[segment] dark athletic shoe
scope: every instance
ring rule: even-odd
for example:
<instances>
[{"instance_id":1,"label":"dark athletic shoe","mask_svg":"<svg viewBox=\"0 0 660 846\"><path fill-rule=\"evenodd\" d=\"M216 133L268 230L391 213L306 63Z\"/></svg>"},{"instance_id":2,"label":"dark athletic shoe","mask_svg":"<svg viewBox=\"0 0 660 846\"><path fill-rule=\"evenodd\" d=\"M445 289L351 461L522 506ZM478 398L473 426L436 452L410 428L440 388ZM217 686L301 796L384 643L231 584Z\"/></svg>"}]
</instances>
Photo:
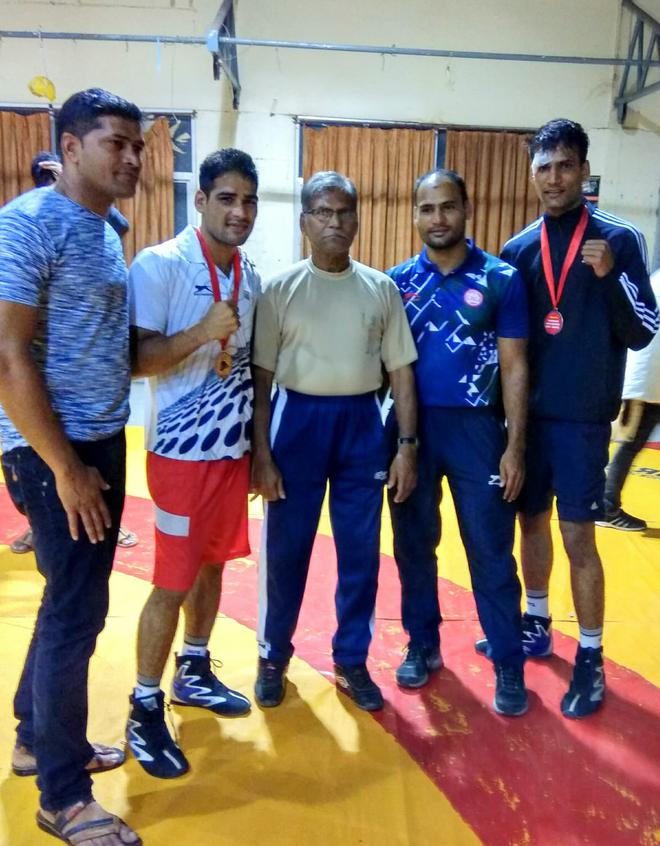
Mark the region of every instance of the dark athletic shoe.
<instances>
[{"instance_id":1,"label":"dark athletic shoe","mask_svg":"<svg viewBox=\"0 0 660 846\"><path fill-rule=\"evenodd\" d=\"M522 642L524 654L529 657L538 658L551 656L553 649L551 624L553 619L525 613L522 615L522 629L523 635Z\"/></svg>"},{"instance_id":2,"label":"dark athletic shoe","mask_svg":"<svg viewBox=\"0 0 660 846\"><path fill-rule=\"evenodd\" d=\"M190 655L176 656L176 673L173 680L171 698L172 702L179 705L194 706L208 709L221 716L238 716L246 714L251 708L250 700L244 695L225 686L212 672L208 650L205 656L196 656Z\"/></svg>"},{"instance_id":3,"label":"dark athletic shoe","mask_svg":"<svg viewBox=\"0 0 660 846\"><path fill-rule=\"evenodd\" d=\"M625 531L644 531L648 528L646 522L627 513L620 508L612 512L606 513L602 521L596 521L596 525L602 527L609 527Z\"/></svg>"},{"instance_id":4,"label":"dark athletic shoe","mask_svg":"<svg viewBox=\"0 0 660 846\"><path fill-rule=\"evenodd\" d=\"M405 658L396 672L396 681L401 687L415 689L421 687L429 681L429 673L439 669L444 666L439 647L435 648L415 645L411 642L407 646Z\"/></svg>"},{"instance_id":5,"label":"dark athletic shoe","mask_svg":"<svg viewBox=\"0 0 660 846\"><path fill-rule=\"evenodd\" d=\"M359 708L368 711L374 711L382 709L384 705L383 697L379 688L372 680L365 664L350 667L334 664L335 679L337 686L351 697Z\"/></svg>"},{"instance_id":6,"label":"dark athletic shoe","mask_svg":"<svg viewBox=\"0 0 660 846\"><path fill-rule=\"evenodd\" d=\"M561 704L561 712L566 718L577 719L591 715L600 708L603 702L605 689L605 679L602 647L598 649L578 647L573 675L569 689L562 699Z\"/></svg>"},{"instance_id":7,"label":"dark athletic shoe","mask_svg":"<svg viewBox=\"0 0 660 846\"><path fill-rule=\"evenodd\" d=\"M539 658L549 657L552 653L552 619L525 613L522 617L522 642L523 652L526 657ZM474 646L477 653L492 661L492 649L486 637L476 640Z\"/></svg>"},{"instance_id":8,"label":"dark athletic shoe","mask_svg":"<svg viewBox=\"0 0 660 846\"><path fill-rule=\"evenodd\" d=\"M289 663L260 658L258 664L258 673L254 690L257 703L262 707L276 707L281 703L284 697L286 688L286 673Z\"/></svg>"},{"instance_id":9,"label":"dark athletic shoe","mask_svg":"<svg viewBox=\"0 0 660 846\"><path fill-rule=\"evenodd\" d=\"M136 699L133 694L129 698L131 709L126 728L127 743L134 756L147 773L155 777L166 779L179 777L189 771L189 764L182 751L170 735L165 723L164 710L164 695L161 690L157 695Z\"/></svg>"},{"instance_id":10,"label":"dark athletic shoe","mask_svg":"<svg viewBox=\"0 0 660 846\"><path fill-rule=\"evenodd\" d=\"M523 667L513 664L501 664L495 666L496 682L496 690L493 705L495 711L499 714L507 716L519 716L525 714L528 709L528 698L524 682Z\"/></svg>"}]
</instances>

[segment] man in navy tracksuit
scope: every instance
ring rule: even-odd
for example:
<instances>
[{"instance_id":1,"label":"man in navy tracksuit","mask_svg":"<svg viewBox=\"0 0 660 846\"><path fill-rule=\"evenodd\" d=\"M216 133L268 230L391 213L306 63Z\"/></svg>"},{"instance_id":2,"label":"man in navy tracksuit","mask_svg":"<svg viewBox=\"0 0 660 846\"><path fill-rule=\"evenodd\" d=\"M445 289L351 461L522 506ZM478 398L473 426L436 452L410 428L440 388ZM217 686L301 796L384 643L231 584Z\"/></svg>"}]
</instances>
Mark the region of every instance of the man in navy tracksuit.
<instances>
[{"instance_id":1,"label":"man in navy tracksuit","mask_svg":"<svg viewBox=\"0 0 660 846\"><path fill-rule=\"evenodd\" d=\"M560 118L541 127L530 143L532 179L544 209L543 216L511 239L502 250L502 258L518 269L526 283L530 305L530 418L528 436L526 481L521 499L522 563L527 593L527 612L523 618L523 646L527 656L542 657L552 653L551 621L548 604L548 586L552 563L550 522L552 499L556 495L561 535L570 562L573 597L581 632L572 682L560 705L563 715L572 719L587 716L602 706L605 684L601 641L604 615L604 576L595 541L594 522L603 518L603 498L611 420L616 416L620 404L627 348L640 349L649 343L658 327L658 312L649 281L645 242L640 232L629 223L583 202L582 182L589 174L587 135L579 124ZM479 642L476 649L487 653L489 644Z\"/></svg>"},{"instance_id":2,"label":"man in navy tracksuit","mask_svg":"<svg viewBox=\"0 0 660 846\"><path fill-rule=\"evenodd\" d=\"M442 477L448 478L467 555L479 617L492 648L496 674L495 711L512 717L527 711L521 638L520 588L513 556L515 501L522 483L527 392L526 342L528 327L527 303L523 281L513 268L465 239L465 225L471 211L463 179L453 171L436 170L419 177L415 189L414 222L425 245L421 253L389 271L399 288L417 347L418 359L414 366L418 398L419 436L418 485L408 500L399 504L390 496L395 555L402 585L402 621L410 639L405 658L396 675L399 685L415 689L427 683L429 672L442 666L439 645L440 610L438 601L436 548L440 539L440 505Z\"/></svg>"}]
</instances>

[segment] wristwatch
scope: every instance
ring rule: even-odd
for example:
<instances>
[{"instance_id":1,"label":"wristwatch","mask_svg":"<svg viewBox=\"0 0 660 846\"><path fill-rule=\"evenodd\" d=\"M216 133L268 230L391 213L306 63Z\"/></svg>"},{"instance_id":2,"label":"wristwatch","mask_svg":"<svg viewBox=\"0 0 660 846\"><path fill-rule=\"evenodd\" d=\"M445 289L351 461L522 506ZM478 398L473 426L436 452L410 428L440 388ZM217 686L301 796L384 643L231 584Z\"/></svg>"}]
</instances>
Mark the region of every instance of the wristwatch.
<instances>
[{"instance_id":1,"label":"wristwatch","mask_svg":"<svg viewBox=\"0 0 660 846\"><path fill-rule=\"evenodd\" d=\"M404 445L410 445L415 447L419 447L419 439L415 436L398 436L397 442L399 446Z\"/></svg>"}]
</instances>

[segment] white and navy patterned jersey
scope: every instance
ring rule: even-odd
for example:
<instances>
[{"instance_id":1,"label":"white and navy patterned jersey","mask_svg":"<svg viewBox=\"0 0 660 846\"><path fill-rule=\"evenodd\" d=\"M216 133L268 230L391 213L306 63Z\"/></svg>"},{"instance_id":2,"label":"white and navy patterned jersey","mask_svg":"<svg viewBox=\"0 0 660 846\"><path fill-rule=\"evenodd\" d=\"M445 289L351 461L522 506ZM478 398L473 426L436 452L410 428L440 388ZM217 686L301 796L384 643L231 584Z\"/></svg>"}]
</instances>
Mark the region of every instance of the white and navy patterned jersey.
<instances>
[{"instance_id":1,"label":"white and navy patterned jersey","mask_svg":"<svg viewBox=\"0 0 660 846\"><path fill-rule=\"evenodd\" d=\"M461 407L496 406L500 400L500 388L497 338L527 338L527 303L523 284L517 272L509 265L478 248L468 240L468 253L463 263L445 276L429 258L425 248L417 255L387 272L399 288L418 352L418 360L414 365L419 403L425 406Z\"/></svg>"},{"instance_id":2,"label":"white and navy patterned jersey","mask_svg":"<svg viewBox=\"0 0 660 846\"><path fill-rule=\"evenodd\" d=\"M99 440L117 433L125 424L129 413L128 399L130 380L128 341L127 274L119 237L105 219L51 188L38 188L19 196L0 210L0 299L29 306L37 310L37 327L31 350L34 360L44 379L50 403L67 437L79 441ZM4 452L27 443L3 413L0 434Z\"/></svg>"},{"instance_id":3,"label":"white and navy patterned jersey","mask_svg":"<svg viewBox=\"0 0 660 846\"><path fill-rule=\"evenodd\" d=\"M253 396L250 368L250 345L255 304L260 291L259 275L245 253L240 251L241 276L238 303L240 328L228 341L227 350L233 357L232 373L224 380L217 376L214 365L221 348L218 340L205 344L169 371L149 378L150 407L146 424L146 445L149 450L169 458L198 461L239 458L249 451ZM193 227L188 225L176 238L141 252L132 263L129 275L130 319L131 325L170 336L193 326L202 319L214 300L208 268ZM232 298L234 286L233 267L228 277L218 267L218 277L223 300Z\"/></svg>"},{"instance_id":4,"label":"white and navy patterned jersey","mask_svg":"<svg viewBox=\"0 0 660 846\"><path fill-rule=\"evenodd\" d=\"M607 240L615 260L614 269L605 278L598 278L591 267L581 262L579 252L569 271L558 308L563 318L563 328L558 334L550 335L544 329L544 319L553 307L543 271L540 240L541 224L545 219L555 281L559 278L571 238L582 212L581 205L558 217L544 215L509 240L503 248L502 257L521 272L528 293L530 313L529 361L530 365L530 414L540 418L599 423L608 422L616 417L621 397L627 347L640 350L650 342L659 325L658 311L648 276L646 246L642 234L630 223L601 210L588 207L589 217L583 239Z\"/></svg>"}]
</instances>

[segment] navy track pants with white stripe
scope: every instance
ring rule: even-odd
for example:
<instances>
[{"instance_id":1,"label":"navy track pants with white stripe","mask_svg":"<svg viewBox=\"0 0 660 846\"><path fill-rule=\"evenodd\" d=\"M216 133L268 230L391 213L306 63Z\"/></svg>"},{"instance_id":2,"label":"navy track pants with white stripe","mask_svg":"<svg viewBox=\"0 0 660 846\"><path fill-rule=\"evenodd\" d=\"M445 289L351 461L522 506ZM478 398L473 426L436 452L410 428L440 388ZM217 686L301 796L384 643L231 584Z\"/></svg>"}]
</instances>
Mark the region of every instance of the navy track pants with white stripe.
<instances>
[{"instance_id":1,"label":"navy track pants with white stripe","mask_svg":"<svg viewBox=\"0 0 660 846\"><path fill-rule=\"evenodd\" d=\"M352 396L312 396L278 388L272 403L271 443L274 460L282 475L286 499L266 504L259 564L259 610L258 635L260 656L273 660L287 661L293 653L292 640L304 594L311 554L326 488L328 484L330 517L337 555L338 580L335 598L337 629L332 642L335 662L349 667L365 662L371 639L379 562L380 524L384 483L387 477L387 449L379 410L374 393Z\"/></svg>"}]
</instances>

